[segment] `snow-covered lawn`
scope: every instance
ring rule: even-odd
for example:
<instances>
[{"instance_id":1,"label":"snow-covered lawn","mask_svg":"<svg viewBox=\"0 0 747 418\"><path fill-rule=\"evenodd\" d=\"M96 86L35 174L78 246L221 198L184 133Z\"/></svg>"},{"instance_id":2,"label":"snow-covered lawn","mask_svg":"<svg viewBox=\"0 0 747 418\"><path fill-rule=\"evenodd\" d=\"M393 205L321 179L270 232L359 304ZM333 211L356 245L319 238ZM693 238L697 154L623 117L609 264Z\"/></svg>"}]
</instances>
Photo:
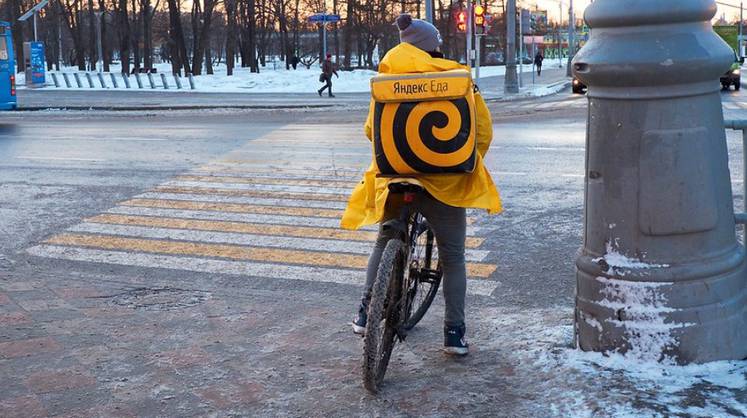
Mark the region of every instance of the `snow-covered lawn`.
<instances>
[{"instance_id":1,"label":"snow-covered lawn","mask_svg":"<svg viewBox=\"0 0 747 418\"><path fill-rule=\"evenodd\" d=\"M317 64L308 69L301 65L295 70L287 70L282 62L268 64L257 73L252 73L246 68L236 67L232 76L227 76L224 64L216 65L213 75L194 76L196 91L223 93L277 93L314 92L324 84L319 82L320 69ZM376 71L356 69L352 71L338 71L339 77L333 77L333 93L364 93L370 91L370 78L375 75ZM84 74L75 67L66 67L60 72L68 74L73 89L78 89L73 74L78 72L82 83L81 90L104 90L95 74L92 73L94 88L90 88ZM155 65L159 73L154 75L155 91L163 91L161 74L165 74L169 90L176 90L176 83L171 73L171 65L162 63ZM505 67L481 67L480 77L502 76L505 72ZM124 89L125 85L121 78L119 65L112 65L110 69L117 79L119 89ZM17 74L17 83L20 89L24 88L25 78L23 74ZM113 89L110 74L103 74L107 89ZM144 90L151 90L146 74L141 74ZM181 83L185 92L190 90L187 78L182 77ZM61 73L57 71L60 88L66 89ZM138 89L134 76L130 76L130 83L133 89ZM47 86L53 86L52 75L47 73Z\"/></svg>"}]
</instances>

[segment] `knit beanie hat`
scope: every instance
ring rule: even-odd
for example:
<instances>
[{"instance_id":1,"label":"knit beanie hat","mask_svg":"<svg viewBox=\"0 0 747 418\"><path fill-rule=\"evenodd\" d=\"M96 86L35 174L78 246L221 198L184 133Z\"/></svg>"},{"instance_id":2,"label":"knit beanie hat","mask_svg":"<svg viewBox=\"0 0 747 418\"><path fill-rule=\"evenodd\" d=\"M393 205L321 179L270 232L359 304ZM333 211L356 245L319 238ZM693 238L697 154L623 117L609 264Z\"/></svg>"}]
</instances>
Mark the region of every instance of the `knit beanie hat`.
<instances>
[{"instance_id":1,"label":"knit beanie hat","mask_svg":"<svg viewBox=\"0 0 747 418\"><path fill-rule=\"evenodd\" d=\"M436 51L438 47L443 43L438 29L433 25L426 21L418 19L414 19L408 14L401 14L396 20L396 26L398 27L401 42L406 42L424 51L429 52Z\"/></svg>"}]
</instances>

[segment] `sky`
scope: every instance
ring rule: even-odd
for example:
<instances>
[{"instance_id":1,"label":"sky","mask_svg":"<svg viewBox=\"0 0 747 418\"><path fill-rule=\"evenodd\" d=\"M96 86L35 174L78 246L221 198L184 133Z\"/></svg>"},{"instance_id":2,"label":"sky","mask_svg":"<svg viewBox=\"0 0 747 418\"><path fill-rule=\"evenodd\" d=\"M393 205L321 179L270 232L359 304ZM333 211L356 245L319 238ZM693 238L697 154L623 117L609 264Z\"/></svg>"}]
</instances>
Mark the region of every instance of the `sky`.
<instances>
[{"instance_id":1,"label":"sky","mask_svg":"<svg viewBox=\"0 0 747 418\"><path fill-rule=\"evenodd\" d=\"M559 12L559 3L562 1L564 12L563 20L567 19L568 7L569 0L518 0L517 3L526 8L534 9L535 5L542 9L548 10L550 20L556 20ZM727 20L731 20L738 19L739 13L739 9L718 5L717 19L725 12ZM574 0L574 7L577 18L582 18L584 8L590 4L591 0ZM732 4L738 6L741 0L718 0L718 2ZM745 8L747 9L747 1L745 1ZM747 10L745 14L747 15Z\"/></svg>"}]
</instances>

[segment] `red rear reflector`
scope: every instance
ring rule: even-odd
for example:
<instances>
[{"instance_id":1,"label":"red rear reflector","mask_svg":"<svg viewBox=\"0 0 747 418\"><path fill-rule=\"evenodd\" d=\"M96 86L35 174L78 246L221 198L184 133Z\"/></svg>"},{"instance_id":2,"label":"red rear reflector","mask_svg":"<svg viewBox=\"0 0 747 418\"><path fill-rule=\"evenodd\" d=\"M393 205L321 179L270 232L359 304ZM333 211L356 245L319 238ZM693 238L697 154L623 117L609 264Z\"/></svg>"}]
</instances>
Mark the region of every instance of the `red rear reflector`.
<instances>
[{"instance_id":1,"label":"red rear reflector","mask_svg":"<svg viewBox=\"0 0 747 418\"><path fill-rule=\"evenodd\" d=\"M10 77L11 87L11 96L15 96L16 94L16 90L15 75L11 75Z\"/></svg>"}]
</instances>

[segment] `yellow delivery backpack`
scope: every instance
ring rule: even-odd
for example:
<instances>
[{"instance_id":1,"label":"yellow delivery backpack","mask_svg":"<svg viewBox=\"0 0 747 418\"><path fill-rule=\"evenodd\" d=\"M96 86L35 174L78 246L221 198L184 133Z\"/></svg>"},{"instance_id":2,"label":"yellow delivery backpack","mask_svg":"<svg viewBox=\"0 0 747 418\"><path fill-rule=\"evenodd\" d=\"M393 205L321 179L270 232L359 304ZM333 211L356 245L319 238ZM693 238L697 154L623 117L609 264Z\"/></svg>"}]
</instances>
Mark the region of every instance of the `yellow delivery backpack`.
<instances>
[{"instance_id":1,"label":"yellow delivery backpack","mask_svg":"<svg viewBox=\"0 0 747 418\"><path fill-rule=\"evenodd\" d=\"M476 130L474 89L470 72L466 70L450 70L452 71L411 74L384 74L376 76L371 80L372 97L374 102L373 139L375 157L380 173L387 175L406 175L452 173L472 173L476 163Z\"/></svg>"}]
</instances>

